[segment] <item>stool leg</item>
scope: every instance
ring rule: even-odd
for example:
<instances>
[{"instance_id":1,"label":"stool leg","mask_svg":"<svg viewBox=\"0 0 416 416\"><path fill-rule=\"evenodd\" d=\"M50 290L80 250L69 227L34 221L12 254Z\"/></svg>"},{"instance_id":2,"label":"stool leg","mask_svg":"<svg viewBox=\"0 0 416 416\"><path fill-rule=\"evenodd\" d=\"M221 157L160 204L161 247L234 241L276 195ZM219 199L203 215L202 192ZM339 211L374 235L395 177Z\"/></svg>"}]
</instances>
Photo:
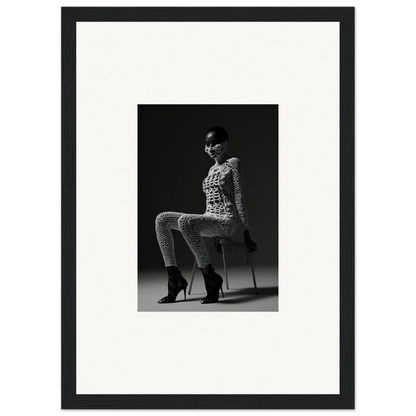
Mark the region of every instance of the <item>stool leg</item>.
<instances>
[{"instance_id":1,"label":"stool leg","mask_svg":"<svg viewBox=\"0 0 416 416\"><path fill-rule=\"evenodd\" d=\"M222 250L222 254L224 267L224 272L226 280L226 285L227 289L229 289L228 276L226 264L225 254L225 250L224 246L221 246Z\"/></svg>"},{"instance_id":2,"label":"stool leg","mask_svg":"<svg viewBox=\"0 0 416 416\"><path fill-rule=\"evenodd\" d=\"M252 256L249 255L249 262L251 267L253 280L255 291L256 289L256 295L258 295L257 287L256 282L254 269L252 261Z\"/></svg>"},{"instance_id":3,"label":"stool leg","mask_svg":"<svg viewBox=\"0 0 416 416\"><path fill-rule=\"evenodd\" d=\"M196 265L197 263L195 258L194 262L192 272L191 280L189 289L188 293L190 296L191 292L191 291L194 279L195 272L196 268Z\"/></svg>"}]
</instances>

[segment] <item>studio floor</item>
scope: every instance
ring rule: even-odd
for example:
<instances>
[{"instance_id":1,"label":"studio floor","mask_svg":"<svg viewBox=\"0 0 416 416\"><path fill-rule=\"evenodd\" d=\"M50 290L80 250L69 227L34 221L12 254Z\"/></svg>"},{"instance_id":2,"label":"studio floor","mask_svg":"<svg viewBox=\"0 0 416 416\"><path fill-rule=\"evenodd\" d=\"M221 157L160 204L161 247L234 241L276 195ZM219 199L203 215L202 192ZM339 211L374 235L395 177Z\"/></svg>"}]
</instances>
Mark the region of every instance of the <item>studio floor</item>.
<instances>
[{"instance_id":1,"label":"studio floor","mask_svg":"<svg viewBox=\"0 0 416 416\"><path fill-rule=\"evenodd\" d=\"M158 300L167 294L167 275L165 269L140 271L138 282L138 311L162 311L191 311L195 312L214 311L278 311L278 271L276 267L256 267L255 272L257 287L257 296L254 286L250 267L228 267L228 273L229 289L227 289L224 271L219 268L215 270L223 277L223 284L224 298L220 295L219 303L210 304L201 304L201 299L206 296L203 278L201 273L197 268L192 288L191 294L188 294L191 281L192 269L181 269L182 274L188 282L186 301L184 301L183 290L178 296L175 303L169 304L158 304Z\"/></svg>"}]
</instances>

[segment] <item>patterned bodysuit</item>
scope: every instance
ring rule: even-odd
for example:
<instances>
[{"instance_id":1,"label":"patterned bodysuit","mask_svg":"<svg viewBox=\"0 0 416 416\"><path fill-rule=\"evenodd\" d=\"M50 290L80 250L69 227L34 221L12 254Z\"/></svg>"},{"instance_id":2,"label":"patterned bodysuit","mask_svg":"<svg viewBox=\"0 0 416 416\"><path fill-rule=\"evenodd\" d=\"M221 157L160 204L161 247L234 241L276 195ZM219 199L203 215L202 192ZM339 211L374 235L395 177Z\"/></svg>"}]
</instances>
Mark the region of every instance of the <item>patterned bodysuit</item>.
<instances>
[{"instance_id":1,"label":"patterned bodysuit","mask_svg":"<svg viewBox=\"0 0 416 416\"><path fill-rule=\"evenodd\" d=\"M202 237L229 237L237 230L239 219L241 222L244 230L248 229L248 220L244 205L242 186L242 173L239 159L232 157L220 165L212 166L202 184L203 190L206 195L206 210L204 214L187 214L176 212L163 212L156 217L155 225L157 238L164 261L166 266L177 266L174 248L174 242L171 229L180 230L194 255L200 268L205 267L211 263L207 248Z\"/></svg>"}]
</instances>

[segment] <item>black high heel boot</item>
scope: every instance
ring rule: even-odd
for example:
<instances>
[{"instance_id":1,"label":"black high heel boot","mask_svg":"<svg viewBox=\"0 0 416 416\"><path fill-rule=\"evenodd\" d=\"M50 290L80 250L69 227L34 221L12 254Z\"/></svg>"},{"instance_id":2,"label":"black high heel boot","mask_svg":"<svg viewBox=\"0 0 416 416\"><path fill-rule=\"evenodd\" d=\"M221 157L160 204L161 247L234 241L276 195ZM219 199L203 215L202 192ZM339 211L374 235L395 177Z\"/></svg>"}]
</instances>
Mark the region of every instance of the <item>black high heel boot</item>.
<instances>
[{"instance_id":1,"label":"black high heel boot","mask_svg":"<svg viewBox=\"0 0 416 416\"><path fill-rule=\"evenodd\" d=\"M175 302L177 296L183 289L184 293L184 298L186 302L186 288L188 285L187 281L184 279L179 270L176 266L167 266L168 278L168 295L158 301L158 303L171 303Z\"/></svg>"},{"instance_id":2,"label":"black high heel boot","mask_svg":"<svg viewBox=\"0 0 416 416\"><path fill-rule=\"evenodd\" d=\"M205 267L200 269L202 272L204 277L205 285L207 292L207 296L203 299L201 301L202 304L210 303L214 303L218 302L219 294L219 290L221 290L222 295L224 299L222 287L223 280L221 276L215 273L214 269L210 263L209 265Z\"/></svg>"}]
</instances>

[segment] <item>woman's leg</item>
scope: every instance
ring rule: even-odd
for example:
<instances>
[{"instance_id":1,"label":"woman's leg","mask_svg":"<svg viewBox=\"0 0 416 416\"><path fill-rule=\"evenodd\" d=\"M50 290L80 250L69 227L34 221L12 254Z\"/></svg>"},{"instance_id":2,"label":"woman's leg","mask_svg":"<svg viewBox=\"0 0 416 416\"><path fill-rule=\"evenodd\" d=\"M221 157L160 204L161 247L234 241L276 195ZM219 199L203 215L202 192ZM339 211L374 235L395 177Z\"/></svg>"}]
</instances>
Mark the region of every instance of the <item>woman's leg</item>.
<instances>
[{"instance_id":1,"label":"woman's leg","mask_svg":"<svg viewBox=\"0 0 416 416\"><path fill-rule=\"evenodd\" d=\"M208 251L202 236L210 237L223 236L227 236L236 229L232 220L225 227L218 218L208 215L203 215L183 214L178 221L179 228L192 251L195 257L199 267L204 277L205 287L207 291L207 296L201 300L202 304L218 302L219 292L222 288L223 278L217 274L212 266Z\"/></svg>"},{"instance_id":2,"label":"woman's leg","mask_svg":"<svg viewBox=\"0 0 416 416\"><path fill-rule=\"evenodd\" d=\"M223 236L224 230L219 221L219 220L212 216L193 214L184 214L179 217L178 222L179 229L184 237L195 257L199 268L203 268L209 265L211 262L207 248L202 236L210 237L219 236Z\"/></svg>"},{"instance_id":3,"label":"woman's leg","mask_svg":"<svg viewBox=\"0 0 416 416\"><path fill-rule=\"evenodd\" d=\"M179 230L178 219L185 214L176 212L164 212L159 214L156 218L155 225L156 234L159 245L164 261L166 267L171 266L177 266L175 254L174 249L174 240L172 234L171 229Z\"/></svg>"}]
</instances>

